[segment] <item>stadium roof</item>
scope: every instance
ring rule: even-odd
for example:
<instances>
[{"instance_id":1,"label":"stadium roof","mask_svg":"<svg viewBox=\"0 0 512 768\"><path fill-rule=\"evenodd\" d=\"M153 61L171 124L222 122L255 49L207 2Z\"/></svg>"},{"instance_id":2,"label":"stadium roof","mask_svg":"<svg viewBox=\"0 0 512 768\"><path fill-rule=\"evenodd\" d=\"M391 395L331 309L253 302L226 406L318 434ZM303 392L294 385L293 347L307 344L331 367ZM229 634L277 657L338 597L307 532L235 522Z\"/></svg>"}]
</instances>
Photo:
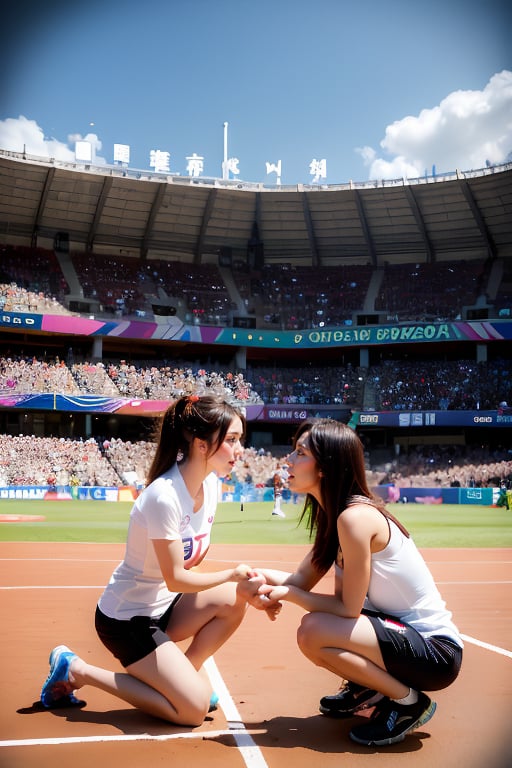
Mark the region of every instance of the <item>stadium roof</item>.
<instances>
[{"instance_id":1,"label":"stadium roof","mask_svg":"<svg viewBox=\"0 0 512 768\"><path fill-rule=\"evenodd\" d=\"M64 232L72 249L194 261L199 262L226 249L232 259L246 258L249 243L262 246L265 263L282 262L316 266L343 263L369 263L375 265L392 262L512 256L512 164L426 178L353 184L276 187L227 180L184 177L134 171L118 166L92 166L41 159L0 150L0 239L37 245Z\"/></svg>"}]
</instances>

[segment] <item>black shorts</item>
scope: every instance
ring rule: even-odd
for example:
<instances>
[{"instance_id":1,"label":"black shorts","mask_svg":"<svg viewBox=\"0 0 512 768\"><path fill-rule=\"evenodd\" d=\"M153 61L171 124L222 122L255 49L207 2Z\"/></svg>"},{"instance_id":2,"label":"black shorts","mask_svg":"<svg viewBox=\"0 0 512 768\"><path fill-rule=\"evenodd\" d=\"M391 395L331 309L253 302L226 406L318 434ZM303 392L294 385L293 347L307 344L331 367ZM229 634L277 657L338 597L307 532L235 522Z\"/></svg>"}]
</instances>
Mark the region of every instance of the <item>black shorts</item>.
<instances>
[{"instance_id":1,"label":"black shorts","mask_svg":"<svg viewBox=\"0 0 512 768\"><path fill-rule=\"evenodd\" d=\"M143 658L155 650L161 644L170 640L166 632L172 610L181 596L179 593L161 617L136 616L129 620L119 620L108 617L96 606L95 625L98 636L102 642L121 663L125 668Z\"/></svg>"},{"instance_id":2,"label":"black shorts","mask_svg":"<svg viewBox=\"0 0 512 768\"><path fill-rule=\"evenodd\" d=\"M439 635L424 637L416 629L393 616L374 611L363 609L362 613L368 617L376 633L386 669L391 675L404 684L417 690L426 691L440 690L449 686L456 678L460 670L462 661L462 648L450 638Z\"/></svg>"}]
</instances>

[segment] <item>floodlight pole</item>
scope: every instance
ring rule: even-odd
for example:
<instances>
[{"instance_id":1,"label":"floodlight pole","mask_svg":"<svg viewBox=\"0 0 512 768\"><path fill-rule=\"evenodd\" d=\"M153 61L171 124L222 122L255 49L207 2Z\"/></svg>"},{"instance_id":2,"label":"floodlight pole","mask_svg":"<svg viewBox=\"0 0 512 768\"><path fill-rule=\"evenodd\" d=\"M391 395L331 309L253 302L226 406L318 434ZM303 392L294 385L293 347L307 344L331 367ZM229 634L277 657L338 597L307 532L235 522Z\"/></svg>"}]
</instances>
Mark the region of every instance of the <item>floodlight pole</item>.
<instances>
[{"instance_id":1,"label":"floodlight pole","mask_svg":"<svg viewBox=\"0 0 512 768\"><path fill-rule=\"evenodd\" d=\"M224 128L224 150L222 170L222 178L227 180L228 176L228 143L227 145L228 140L227 136L228 128L228 123L224 122L223 126Z\"/></svg>"}]
</instances>

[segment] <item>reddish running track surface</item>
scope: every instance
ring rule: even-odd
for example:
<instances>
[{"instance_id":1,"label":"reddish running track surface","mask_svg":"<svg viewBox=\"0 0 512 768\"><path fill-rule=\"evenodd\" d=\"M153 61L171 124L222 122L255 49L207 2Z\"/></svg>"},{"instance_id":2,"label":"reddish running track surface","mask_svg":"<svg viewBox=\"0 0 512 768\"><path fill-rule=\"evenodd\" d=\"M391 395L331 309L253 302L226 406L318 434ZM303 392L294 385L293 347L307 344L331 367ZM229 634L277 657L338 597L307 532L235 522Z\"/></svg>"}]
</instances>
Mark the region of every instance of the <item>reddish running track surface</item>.
<instances>
[{"instance_id":1,"label":"reddish running track surface","mask_svg":"<svg viewBox=\"0 0 512 768\"><path fill-rule=\"evenodd\" d=\"M176 727L151 718L96 688L83 688L80 693L87 702L86 708L46 711L38 703L41 686L48 672L48 655L51 648L62 642L94 664L121 670L96 637L92 619L97 598L123 552L123 544L77 544L1 543L0 548L0 593L2 601L2 696L0 702L0 767L5 768L54 768L59 765L87 768L94 764L139 768L144 765L191 766L203 768L312 768L351 767L410 768L412 758L415 768L503 768L511 763L512 752L507 739L512 700L512 549L429 549L423 553L465 639L464 665L457 681L448 689L432 694L439 708L431 721L397 745L370 749L352 742L347 733L362 717L333 721L318 714L318 698L337 689L339 681L327 671L314 667L298 650L294 637L302 611L287 603L276 622L270 622L265 615L250 608L242 626L206 666L222 706L198 728ZM240 562L292 570L306 552L306 547L211 546L207 568L218 569ZM330 574L318 588L330 589Z\"/></svg>"}]
</instances>

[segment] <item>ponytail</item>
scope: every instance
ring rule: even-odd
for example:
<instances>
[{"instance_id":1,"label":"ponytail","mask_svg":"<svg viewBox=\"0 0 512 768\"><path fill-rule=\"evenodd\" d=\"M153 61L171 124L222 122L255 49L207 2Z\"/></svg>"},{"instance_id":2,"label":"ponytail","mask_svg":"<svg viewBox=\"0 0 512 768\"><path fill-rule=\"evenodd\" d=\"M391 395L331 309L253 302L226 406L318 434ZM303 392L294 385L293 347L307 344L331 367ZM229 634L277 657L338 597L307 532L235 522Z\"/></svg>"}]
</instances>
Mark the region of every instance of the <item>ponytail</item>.
<instances>
[{"instance_id":1,"label":"ponytail","mask_svg":"<svg viewBox=\"0 0 512 768\"><path fill-rule=\"evenodd\" d=\"M210 454L215 452L223 442L230 424L235 417L240 417L245 431L245 418L241 412L220 397L211 395L200 396L190 395L179 399L171 404L161 419L157 429L157 448L146 479L147 485L167 471L176 463L187 458L194 438L204 440L208 445Z\"/></svg>"}]
</instances>

